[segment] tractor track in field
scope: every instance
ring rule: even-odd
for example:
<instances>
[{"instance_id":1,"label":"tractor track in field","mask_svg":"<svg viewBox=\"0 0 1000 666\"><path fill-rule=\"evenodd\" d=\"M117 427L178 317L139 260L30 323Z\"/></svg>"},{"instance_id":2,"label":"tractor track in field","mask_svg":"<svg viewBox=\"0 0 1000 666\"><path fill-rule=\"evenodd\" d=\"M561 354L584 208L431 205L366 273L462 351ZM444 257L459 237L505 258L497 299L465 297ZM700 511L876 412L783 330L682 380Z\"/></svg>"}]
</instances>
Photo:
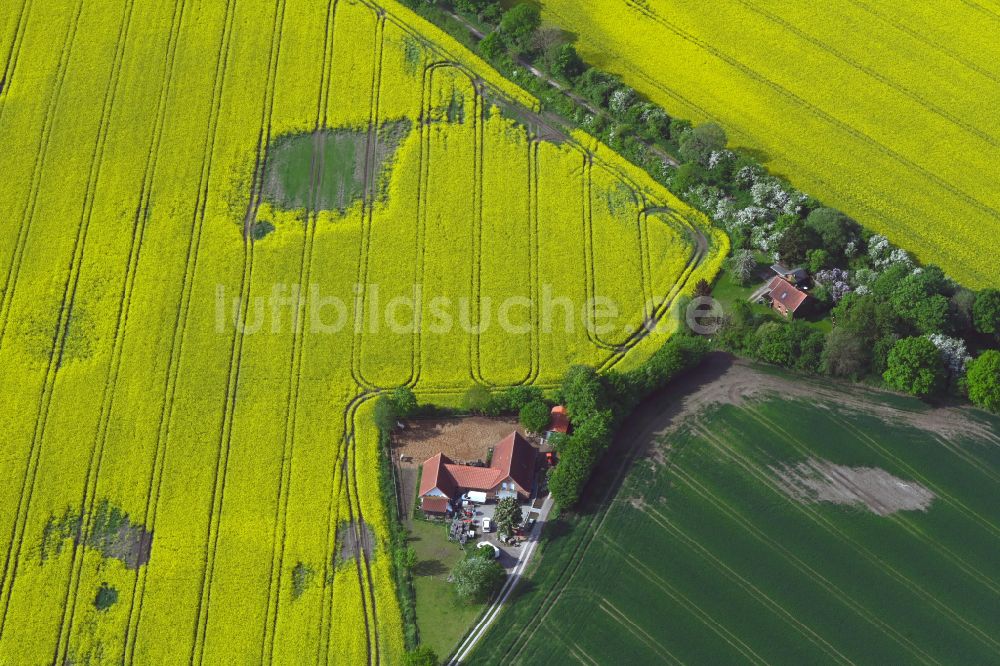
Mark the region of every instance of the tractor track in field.
<instances>
[{"instance_id":1,"label":"tractor track in field","mask_svg":"<svg viewBox=\"0 0 1000 666\"><path fill-rule=\"evenodd\" d=\"M56 114L70 61L84 2L79 0L64 38L57 67L56 80L47 103L38 148L32 170L31 182L26 200L19 219L17 238L12 256L0 295L0 350L4 341L14 294L17 284L25 248L37 207L42 178L46 165L49 146ZM6 104L0 110L6 110Z\"/></svg>"},{"instance_id":2,"label":"tractor track in field","mask_svg":"<svg viewBox=\"0 0 1000 666\"><path fill-rule=\"evenodd\" d=\"M846 0L851 4L890 25L897 30L922 43L944 54L967 69L975 72L986 78L990 79L996 83L1000 83L1000 76L981 67L976 63L968 60L956 52L920 33L909 28L902 23L878 11L858 0Z\"/></svg>"},{"instance_id":3,"label":"tractor track in field","mask_svg":"<svg viewBox=\"0 0 1000 666\"><path fill-rule=\"evenodd\" d=\"M473 148L474 162L473 222L471 230L472 246L471 258L470 309L471 339L469 343L469 375L474 384L493 389L530 383L537 373L536 350L537 332L534 325L529 333L529 366L523 377L511 382L494 382L487 379L482 369L482 336L483 330L481 297L482 293L482 255L484 218L485 178L484 174L486 146L485 130L487 109L487 96L484 80L473 76L472 81L475 92L475 111L473 115L475 140ZM537 321L537 279L533 264L534 253L531 246L537 239L532 228L531 211L531 157L528 161L529 197L528 233L529 265L528 283L532 293L530 311L533 323ZM534 138L525 133L530 157L535 146Z\"/></svg>"},{"instance_id":4,"label":"tractor track in field","mask_svg":"<svg viewBox=\"0 0 1000 666\"><path fill-rule=\"evenodd\" d=\"M149 526L150 531L155 529L161 487L170 435L170 426L174 413L174 404L185 338L205 216L222 99L229 58L236 4L239 0L227 0L222 34L218 48L212 95L196 203L192 215L192 225L185 260L185 269L167 367L158 433L150 477L150 483L141 523ZM134 662L137 637L140 631L149 565L137 568L129 600L128 620L125 631L123 660L127 663Z\"/></svg>"},{"instance_id":5,"label":"tractor track in field","mask_svg":"<svg viewBox=\"0 0 1000 666\"><path fill-rule=\"evenodd\" d=\"M818 38L800 29L790 22L770 11L745 0L738 0L740 4L752 12L779 26L784 30L811 44L821 51L853 68L915 102L920 106L964 131L995 147L1000 147L1000 139L959 118L910 89L873 69L857 62L847 55Z\"/></svg>"},{"instance_id":6,"label":"tractor track in field","mask_svg":"<svg viewBox=\"0 0 1000 666\"><path fill-rule=\"evenodd\" d=\"M760 664L765 666L769 663L734 633L728 630L725 625L713 619L711 614L678 590L639 559L624 549L619 543L603 534L601 539L605 547L617 552L633 571L637 573L667 596L676 604L695 617L706 627L741 654L748 662Z\"/></svg>"},{"instance_id":7,"label":"tractor track in field","mask_svg":"<svg viewBox=\"0 0 1000 666\"><path fill-rule=\"evenodd\" d=\"M738 572L662 514L651 507L646 506L641 511L653 522L687 546L689 550L699 554L704 562L710 564L723 576L742 589L746 594L787 624L792 629L836 661L849 664L853 662L839 651L814 629L791 613L757 585Z\"/></svg>"},{"instance_id":8,"label":"tractor track in field","mask_svg":"<svg viewBox=\"0 0 1000 666\"><path fill-rule=\"evenodd\" d=\"M926 488L934 493L943 502L952 506L957 512L965 515L967 519L977 523L991 533L995 539L1000 533L996 526L930 481L924 476L898 458L888 453L866 434L838 416L835 420L856 436L867 448L886 460L892 461L907 472L911 478L919 481ZM909 518L894 513L887 518L916 539L920 541L985 588L989 589L1000 596L1000 585L948 548L929 538L913 524ZM755 418L764 423L774 432L783 435L800 452L805 452L808 460L808 452L795 441L780 425L759 414L754 414ZM843 485L853 486L854 482L849 479L839 479Z\"/></svg>"},{"instance_id":9,"label":"tractor track in field","mask_svg":"<svg viewBox=\"0 0 1000 666\"><path fill-rule=\"evenodd\" d=\"M81 534L88 534L91 528L97 488L104 459L104 452L108 439L108 430L113 409L132 299L143 241L150 212L150 197L165 123L167 100L173 79L175 56L187 0L181 0L175 4L165 58L165 80L161 82L156 118L153 128L133 223L129 255L119 302L112 353L103 390L101 409L80 506L83 519ZM84 562L81 552L82 546L77 546L72 549L70 566L71 570L59 624L59 637L53 663L64 663L73 631L75 613Z\"/></svg>"},{"instance_id":10,"label":"tractor track in field","mask_svg":"<svg viewBox=\"0 0 1000 666\"><path fill-rule=\"evenodd\" d=\"M30 13L32 0L22 0L13 36L4 63L3 69L0 73L0 121L2 121L3 112L8 93L13 80L20 54L20 50Z\"/></svg>"},{"instance_id":11,"label":"tractor track in field","mask_svg":"<svg viewBox=\"0 0 1000 666\"><path fill-rule=\"evenodd\" d=\"M305 313L296 309L296 325L289 362L289 387L286 397L285 426L272 541L272 554L268 577L267 605L261 643L261 663L269 664L273 662L281 597L280 591L287 533L287 518L291 487L291 471L294 458L295 436L305 334ZM326 126L330 83L335 47L334 38L338 0L327 0L324 36L323 60L319 85L314 130L313 162L311 168L309 206L303 236L303 248L300 263L300 285L309 285L311 278L313 253L320 195L319 191L325 168L325 153L321 144L321 132ZM286 6L282 1L282 15ZM278 65L275 61L275 78Z\"/></svg>"},{"instance_id":12,"label":"tractor track in field","mask_svg":"<svg viewBox=\"0 0 1000 666\"><path fill-rule=\"evenodd\" d=\"M731 521L784 559L794 568L821 587L828 594L881 632L889 636L900 646L925 663L938 663L934 658L923 650L900 631L858 602L820 572L777 540L753 525L751 521L712 495L711 490L693 476L675 465L671 467L671 473L684 485Z\"/></svg>"},{"instance_id":13,"label":"tractor track in field","mask_svg":"<svg viewBox=\"0 0 1000 666\"><path fill-rule=\"evenodd\" d=\"M583 260L587 298L591 305L590 312L591 321L596 323L597 303L595 299L606 296L599 293L596 265L596 250L593 236L594 222L593 168L594 164L594 154L586 150L583 154L583 179L582 183L583 219ZM616 171L610 171L620 183L624 185L632 195L632 202L639 211L636 229L637 241L634 249L638 250L640 286L642 293L642 299L639 307L640 319L637 329L643 327L653 314L648 309L652 304L652 299L647 298L649 291L647 286L651 281L651 276L646 273L647 266L643 254L643 233L642 222L644 211L649 207L649 203L638 184ZM635 332L628 332L624 341L618 342L603 340L598 332L588 327L588 337L592 343L600 349L618 351Z\"/></svg>"},{"instance_id":14,"label":"tractor track in field","mask_svg":"<svg viewBox=\"0 0 1000 666\"><path fill-rule=\"evenodd\" d=\"M125 50L132 24L133 0L129 0L124 7L115 44L115 51L104 92L96 140L91 151L83 204L74 241L69 269L63 288L58 317L53 336L28 456L28 463L18 498L18 505L0 587L0 635L2 635L18 570L21 551L36 482L42 447L47 431L49 411L69 332L70 316L75 301L93 209L96 189L100 176L112 110L118 91ZM74 26L78 26L82 2L74 19ZM10 288L12 293L16 286L16 282Z\"/></svg>"},{"instance_id":15,"label":"tractor track in field","mask_svg":"<svg viewBox=\"0 0 1000 666\"><path fill-rule=\"evenodd\" d=\"M756 467L754 463L744 456L734 451L706 428L699 426L696 430L713 448L730 460L754 479L781 496L796 510L830 535L835 537L904 587L915 593L953 622L956 627L965 630L968 634L993 650L1000 650L1000 643L956 611L919 585L909 577L885 561L867 547L853 539L812 507L801 503L787 495L775 480Z\"/></svg>"},{"instance_id":16,"label":"tractor track in field","mask_svg":"<svg viewBox=\"0 0 1000 666\"><path fill-rule=\"evenodd\" d=\"M839 415L833 415L834 420L842 425L853 433L859 441L863 442L867 449L875 453L885 460L890 461L906 472L910 478L917 480L925 487L930 490L944 502L951 505L958 511L990 532L994 538L1000 539L1000 527L983 517L978 513L931 481L917 470L893 454L866 433ZM964 459L964 456L960 455L961 449L949 445L948 448ZM985 583L1000 594L1000 590L993 581Z\"/></svg>"},{"instance_id":17,"label":"tractor track in field","mask_svg":"<svg viewBox=\"0 0 1000 666\"><path fill-rule=\"evenodd\" d=\"M190 658L191 665L203 663L211 609L211 595L228 477L233 428L243 360L243 352L253 284L255 241L252 231L262 199L263 183L272 133L272 121L285 12L285 0L275 0L267 73L261 109L261 117L256 146L252 186L242 227L243 271L240 288L242 323L236 325L230 352L229 369L227 375L225 404L219 431L220 435L213 482L200 589L196 610Z\"/></svg>"},{"instance_id":18,"label":"tractor track in field","mask_svg":"<svg viewBox=\"0 0 1000 666\"><path fill-rule=\"evenodd\" d=\"M982 213L1000 222L1000 211L978 199L907 157L879 142L866 133L827 112L778 83L773 81L740 60L723 52L719 49L667 20L659 14L634 0L623 0L624 4L649 19L659 24L679 38L690 43L787 99L816 118L839 129L850 136L910 170L918 173L931 182Z\"/></svg>"},{"instance_id":19,"label":"tractor track in field","mask_svg":"<svg viewBox=\"0 0 1000 666\"><path fill-rule=\"evenodd\" d=\"M358 386L368 391L377 390L380 386L364 377L364 331L369 265L371 258L372 230L377 199L378 177L376 166L378 146L384 39L386 17L382 9L366 2L361 3L373 12L375 23L372 76L370 91L369 114L363 171L363 201L362 205L361 242L358 260L358 278L356 284L359 289L355 299L355 326L352 341L351 367L352 377Z\"/></svg>"}]
</instances>

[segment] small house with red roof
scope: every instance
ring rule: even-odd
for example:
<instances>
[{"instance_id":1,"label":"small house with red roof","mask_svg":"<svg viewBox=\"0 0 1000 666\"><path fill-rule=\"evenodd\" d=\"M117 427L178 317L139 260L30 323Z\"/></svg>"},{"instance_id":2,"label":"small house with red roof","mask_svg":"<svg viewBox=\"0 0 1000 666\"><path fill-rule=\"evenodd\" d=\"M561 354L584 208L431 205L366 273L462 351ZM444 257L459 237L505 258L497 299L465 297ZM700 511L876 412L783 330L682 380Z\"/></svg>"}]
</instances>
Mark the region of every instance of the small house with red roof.
<instances>
[{"instance_id":1,"label":"small house with red roof","mask_svg":"<svg viewBox=\"0 0 1000 666\"><path fill-rule=\"evenodd\" d=\"M424 513L447 513L450 503L470 491L483 492L489 501L513 496L526 500L532 492L536 458L536 450L521 434L515 431L495 445L490 467L482 467L456 464L443 453L438 453L423 463L419 495Z\"/></svg>"},{"instance_id":2,"label":"small house with red roof","mask_svg":"<svg viewBox=\"0 0 1000 666\"><path fill-rule=\"evenodd\" d=\"M783 277L775 276L768 285L768 295L772 308L785 317L792 318L808 298L808 294L798 288Z\"/></svg>"}]
</instances>

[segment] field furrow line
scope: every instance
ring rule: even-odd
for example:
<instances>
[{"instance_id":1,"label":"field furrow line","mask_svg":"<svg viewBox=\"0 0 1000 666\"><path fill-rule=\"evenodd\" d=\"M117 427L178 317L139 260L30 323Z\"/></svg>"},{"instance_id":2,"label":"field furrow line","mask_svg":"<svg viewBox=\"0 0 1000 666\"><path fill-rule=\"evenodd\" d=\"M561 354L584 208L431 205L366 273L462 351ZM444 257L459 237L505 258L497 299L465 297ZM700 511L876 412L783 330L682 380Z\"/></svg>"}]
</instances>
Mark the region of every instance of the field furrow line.
<instances>
[{"instance_id":1,"label":"field furrow line","mask_svg":"<svg viewBox=\"0 0 1000 666\"><path fill-rule=\"evenodd\" d=\"M608 615L617 623L638 639L642 643L651 650L666 663L684 664L684 662L679 659L668 650L652 636L629 618L619 609L607 599L602 599L598 607Z\"/></svg>"},{"instance_id":2,"label":"field furrow line","mask_svg":"<svg viewBox=\"0 0 1000 666\"><path fill-rule=\"evenodd\" d=\"M948 449L972 468L989 478L1000 486L1000 474L994 471L991 466L969 451L964 448L961 444L950 442L946 438L935 434L935 438L942 447Z\"/></svg>"},{"instance_id":3,"label":"field furrow line","mask_svg":"<svg viewBox=\"0 0 1000 666\"><path fill-rule=\"evenodd\" d=\"M228 475L233 426L240 381L247 318L250 310L250 297L252 293L255 244L252 231L262 199L263 181L271 138L271 126L284 17L285 0L276 0L269 52L267 75L262 104L262 115L258 133L252 189L243 223L243 271L240 289L242 323L238 324L232 343L227 377L225 405L220 428L220 440L215 469L204 560L190 659L193 666L203 662L211 608L211 597L220 528L224 507L225 491Z\"/></svg>"},{"instance_id":4,"label":"field furrow line","mask_svg":"<svg viewBox=\"0 0 1000 666\"><path fill-rule=\"evenodd\" d=\"M919 165L909 158L875 140L871 136L840 119L758 72L738 59L723 52L719 49L682 29L646 7L632 0L623 0L627 6L631 7L644 16L656 22L681 39L694 45L793 102L820 120L835 127L908 169L917 172L925 178L982 213L1000 222L1000 212L994 208L949 182L935 173Z\"/></svg>"},{"instance_id":5,"label":"field furrow line","mask_svg":"<svg viewBox=\"0 0 1000 666\"><path fill-rule=\"evenodd\" d=\"M833 414L832 418L854 434L869 449L884 459L891 461L902 469L913 478L918 480L926 487L972 520L978 523L995 537L1000 538L1000 528L992 522L943 489L913 467L887 449L867 434L844 418ZM948 446L950 450L957 453L958 447ZM963 460L962 456L956 456Z\"/></svg>"},{"instance_id":6,"label":"field furrow line","mask_svg":"<svg viewBox=\"0 0 1000 666\"><path fill-rule=\"evenodd\" d=\"M137 269L149 214L151 185L155 176L160 144L164 128L168 96L173 80L176 49L187 0L180 0L175 3L165 60L165 78L161 83L156 116L133 222L132 236L122 291L120 295L111 357L103 390L101 409L80 506L83 519L81 534L89 534L96 498L96 490L104 457L104 451L108 438L108 429L115 402L116 392ZM59 637L54 663L61 663L65 661L74 626L75 612L83 566L82 547L74 547L71 556L71 572L59 625Z\"/></svg>"},{"instance_id":7,"label":"field furrow line","mask_svg":"<svg viewBox=\"0 0 1000 666\"><path fill-rule=\"evenodd\" d=\"M64 283L57 322L55 328L29 452L29 463L22 484L10 547L7 552L0 596L0 635L2 635L15 579L17 575L23 538L36 480L40 455L47 428L50 407L56 378L62 363L72 310L74 306L88 230L92 217L96 186L100 177L110 118L118 90L119 78L126 44L132 23L133 0L128 0L120 20L112 66L103 95L101 116L94 146L91 151L83 205L74 242L68 275ZM74 24L74 36L80 14L78 10ZM13 293L16 283L9 288Z\"/></svg>"},{"instance_id":8,"label":"field furrow line","mask_svg":"<svg viewBox=\"0 0 1000 666\"><path fill-rule=\"evenodd\" d=\"M820 39L800 29L793 24L774 13L745 0L739 0L741 5L811 44L823 52L903 95L927 110L966 132L995 147L1000 147L1000 139L980 129L956 116L907 87L872 68L859 63Z\"/></svg>"},{"instance_id":9,"label":"field furrow line","mask_svg":"<svg viewBox=\"0 0 1000 666\"><path fill-rule=\"evenodd\" d=\"M474 177L471 234L471 254L470 261L471 269L470 292L470 321L473 337L469 346L469 373L473 383L485 386L491 385L485 380L482 370L481 361L482 307L481 303L483 212L483 194L485 137L483 100L476 85L476 95L472 120L474 124L473 161Z\"/></svg>"},{"instance_id":10,"label":"field furrow line","mask_svg":"<svg viewBox=\"0 0 1000 666\"><path fill-rule=\"evenodd\" d=\"M769 663L741 639L722 624L713 619L711 615L655 572L632 554L626 551L614 540L602 534L601 541L610 549L618 552L621 557L626 560L631 568L675 602L743 656L748 662L765 665Z\"/></svg>"},{"instance_id":11,"label":"field furrow line","mask_svg":"<svg viewBox=\"0 0 1000 666\"><path fill-rule=\"evenodd\" d=\"M275 520L272 542L272 558L269 574L267 607L261 646L261 663L273 663L278 618L280 613L281 583L287 533L287 517L291 486L291 474L294 450L305 331L305 312L300 312L297 307L289 368L289 388L286 399L286 415ZM325 161L325 152L322 148L321 133L326 126L326 113L334 48L334 28L338 0L328 0L324 32L323 62L320 71L316 114L313 132L315 137L310 179L310 189L306 224L303 230L303 248L300 260L299 284L304 286L310 284L316 221L320 196L319 192ZM278 61L276 52L273 77L277 78ZM268 116L267 144L270 144L270 115ZM282 1L280 11L283 19L285 5ZM273 107L273 94L270 102ZM280 42L277 48L280 53Z\"/></svg>"},{"instance_id":12,"label":"field furrow line","mask_svg":"<svg viewBox=\"0 0 1000 666\"><path fill-rule=\"evenodd\" d=\"M994 81L996 83L1000 83L1000 77L994 73L965 58L953 50L931 39L927 36L910 28L891 16L857 0L846 0L850 3L890 25L894 28L944 54L964 67Z\"/></svg>"},{"instance_id":13,"label":"field furrow line","mask_svg":"<svg viewBox=\"0 0 1000 666\"><path fill-rule=\"evenodd\" d=\"M539 305L541 291L539 221L539 158L540 144L537 135L529 138L528 178L529 182L529 262L531 274L529 276L532 292L533 325L529 334L530 356L530 364L528 377L524 383L533 385L539 376L541 365L541 314Z\"/></svg>"},{"instance_id":14,"label":"field furrow line","mask_svg":"<svg viewBox=\"0 0 1000 666\"><path fill-rule=\"evenodd\" d=\"M699 554L717 570L746 592L751 597L778 617L784 620L788 625L834 660L844 663L853 663L815 629L803 622L758 586L735 570L662 514L648 506L640 510L657 524L686 545L694 552Z\"/></svg>"},{"instance_id":15,"label":"field furrow line","mask_svg":"<svg viewBox=\"0 0 1000 666\"><path fill-rule=\"evenodd\" d=\"M185 270L168 360L159 428L152 466L151 480L143 515L142 523L152 532L155 526L167 450L169 446L170 428L174 413L174 402L183 352L191 300L206 211L212 161L215 150L222 96L228 65L236 4L238 0L227 0L224 26L217 53L211 104L197 197L192 216L192 225L185 260ZM128 621L126 626L124 645L124 661L131 664L134 660L137 637L140 631L149 565L137 568L129 601Z\"/></svg>"},{"instance_id":16,"label":"field furrow line","mask_svg":"<svg viewBox=\"0 0 1000 666\"><path fill-rule=\"evenodd\" d=\"M825 531L849 546L877 568L882 570L906 589L909 589L946 616L959 627L993 650L1000 650L1000 643L986 632L962 616L948 605L938 600L936 596L925 590L913 580L899 571L864 545L858 543L819 512L789 497L775 481L757 467L753 462L736 452L705 428L698 426L697 431L715 449L724 455L756 480L771 489L794 509L811 520Z\"/></svg>"},{"instance_id":17,"label":"field furrow line","mask_svg":"<svg viewBox=\"0 0 1000 666\"><path fill-rule=\"evenodd\" d=\"M995 526L946 493L910 466L886 450L880 445L847 421L839 417L833 417L835 421L841 424L865 444L867 448L894 462L941 497L942 501L952 505L960 512L964 513L981 524L996 535ZM929 538L906 518L893 515L889 518L912 536L925 544L976 581L995 592L1000 593L1000 586L989 576L983 573L944 546ZM790 444L801 454L808 458L810 453L806 448L798 444L797 440L781 426L763 415L749 409L750 416ZM849 480L841 478L842 482L848 485L853 485Z\"/></svg>"},{"instance_id":18,"label":"field furrow line","mask_svg":"<svg viewBox=\"0 0 1000 666\"><path fill-rule=\"evenodd\" d=\"M4 61L4 67L0 76L0 121L2 121L3 111L7 95L11 85L16 68L24 33L30 14L32 0L22 0L21 8L18 13L18 17L14 32L7 55Z\"/></svg>"},{"instance_id":19,"label":"field furrow line","mask_svg":"<svg viewBox=\"0 0 1000 666\"><path fill-rule=\"evenodd\" d=\"M240 313L230 350L227 375L225 405L220 426L220 435L214 471L207 532L205 537L206 549L202 571L199 597L196 608L196 622L192 634L190 661L192 665L200 665L204 657L205 635L207 631L212 582L225 494L225 486L228 478L229 458L232 441L232 425L239 385L243 346L253 281L253 240L244 240L244 263L240 288Z\"/></svg>"},{"instance_id":20,"label":"field furrow line","mask_svg":"<svg viewBox=\"0 0 1000 666\"><path fill-rule=\"evenodd\" d=\"M373 11L376 23L373 39L373 62L370 92L369 113L363 175L363 200L361 242L357 285L359 290L355 302L355 325L352 343L352 375L357 385L367 390L377 390L378 386L364 377L362 360L364 352L364 310L367 300L366 296L368 281L372 239L371 229L374 222L374 213L376 206L377 184L378 176L376 169L379 123L379 104L381 87L385 20L384 12L379 7L364 3L366 7Z\"/></svg>"},{"instance_id":21,"label":"field furrow line","mask_svg":"<svg viewBox=\"0 0 1000 666\"><path fill-rule=\"evenodd\" d=\"M49 97L43 123L39 146L33 166L29 194L19 218L18 234L14 250L0 295L0 348L2 348L5 337L10 311L27 240L37 208L39 194L55 118L54 116L59 103L68 68L80 18L83 8L83 0L78 0L73 16L62 44L54 88Z\"/></svg>"},{"instance_id":22,"label":"field furrow line","mask_svg":"<svg viewBox=\"0 0 1000 666\"><path fill-rule=\"evenodd\" d=\"M898 644L924 663L939 663L893 626L843 592L836 585L820 572L792 552L785 546L751 523L749 519L716 498L709 489L692 475L684 471L678 466L673 466L670 471L687 487L734 523L750 534L759 542L767 546L779 555L795 568L816 582L829 594L880 631L890 636ZM650 508L664 518L662 513Z\"/></svg>"}]
</instances>

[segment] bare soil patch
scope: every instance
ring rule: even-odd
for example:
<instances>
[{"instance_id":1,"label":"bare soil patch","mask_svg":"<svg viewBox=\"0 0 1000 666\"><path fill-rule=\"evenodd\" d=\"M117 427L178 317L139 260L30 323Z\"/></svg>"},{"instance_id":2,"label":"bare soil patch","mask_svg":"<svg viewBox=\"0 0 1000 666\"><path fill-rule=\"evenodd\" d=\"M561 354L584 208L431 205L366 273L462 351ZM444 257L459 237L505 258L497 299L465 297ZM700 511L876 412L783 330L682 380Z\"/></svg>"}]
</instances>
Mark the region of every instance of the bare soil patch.
<instances>
[{"instance_id":1,"label":"bare soil patch","mask_svg":"<svg viewBox=\"0 0 1000 666\"><path fill-rule=\"evenodd\" d=\"M935 498L935 494L918 483L901 479L882 469L866 467L853 467L834 464L825 460L812 458L804 462L770 467L782 489L790 496L804 503L828 502L840 505L862 505L877 515L887 516L900 511L926 511Z\"/></svg>"},{"instance_id":2,"label":"bare soil patch","mask_svg":"<svg viewBox=\"0 0 1000 666\"><path fill-rule=\"evenodd\" d=\"M339 551L339 558L341 562L361 558L362 551L369 560L373 552L374 536L372 530L363 519L359 526L356 522L342 523L338 529L337 540L340 545Z\"/></svg>"},{"instance_id":3,"label":"bare soil patch","mask_svg":"<svg viewBox=\"0 0 1000 666\"><path fill-rule=\"evenodd\" d=\"M711 353L700 366L672 384L668 394L677 398L654 418L655 435L665 434L712 404L741 405L752 399L776 395L786 398L807 400L820 407L860 412L877 415L889 422L907 424L937 434L946 441L957 436L1000 444L1000 437L987 424L971 418L971 410L966 408L940 407L917 410L903 409L887 402L894 394L856 384L821 378L772 374L750 362L721 353Z\"/></svg>"},{"instance_id":4,"label":"bare soil patch","mask_svg":"<svg viewBox=\"0 0 1000 666\"><path fill-rule=\"evenodd\" d=\"M401 467L411 466L418 467L427 459L441 452L457 463L486 460L488 449L515 430L525 434L515 419L502 417L475 417L408 421L406 429L396 432L393 438L393 456L398 462L401 455L410 457L412 462L402 463Z\"/></svg>"}]
</instances>

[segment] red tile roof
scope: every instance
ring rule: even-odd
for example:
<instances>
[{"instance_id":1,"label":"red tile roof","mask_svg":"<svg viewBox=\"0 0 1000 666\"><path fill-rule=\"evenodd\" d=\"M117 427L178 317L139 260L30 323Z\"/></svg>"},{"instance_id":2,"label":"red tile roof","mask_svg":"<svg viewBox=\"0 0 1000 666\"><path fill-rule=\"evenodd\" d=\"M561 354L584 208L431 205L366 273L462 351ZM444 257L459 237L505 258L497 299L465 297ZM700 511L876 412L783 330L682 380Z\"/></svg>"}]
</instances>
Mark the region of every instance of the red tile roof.
<instances>
[{"instance_id":1,"label":"red tile roof","mask_svg":"<svg viewBox=\"0 0 1000 666\"><path fill-rule=\"evenodd\" d=\"M456 485L454 479L447 471L445 466L453 462L442 453L438 453L423 463L419 495L422 496L436 487L449 498L453 500L456 496Z\"/></svg>"},{"instance_id":2,"label":"red tile roof","mask_svg":"<svg viewBox=\"0 0 1000 666\"><path fill-rule=\"evenodd\" d=\"M522 435L515 431L498 443L494 450L491 467L498 469L502 472L502 478L498 479L498 483L509 476L526 494L531 492L535 467L536 451Z\"/></svg>"},{"instance_id":3,"label":"red tile roof","mask_svg":"<svg viewBox=\"0 0 1000 666\"><path fill-rule=\"evenodd\" d=\"M570 423L564 406L558 405L553 407L550 413L550 422L548 428L549 431L561 433L565 434L568 433Z\"/></svg>"},{"instance_id":4,"label":"red tile roof","mask_svg":"<svg viewBox=\"0 0 1000 666\"><path fill-rule=\"evenodd\" d=\"M524 437L515 431L498 443L495 447L490 468L461 465L457 465L441 452L423 463L419 495L422 497L436 488L446 495L448 499L456 499L464 490L492 491L502 482L510 478L518 485L523 493L531 493L535 467L536 451ZM424 502L433 498L424 498Z\"/></svg>"},{"instance_id":5,"label":"red tile roof","mask_svg":"<svg viewBox=\"0 0 1000 666\"><path fill-rule=\"evenodd\" d=\"M439 513L446 513L448 508L449 503L447 499L438 497L424 497L421 501L421 509L426 512Z\"/></svg>"},{"instance_id":6,"label":"red tile roof","mask_svg":"<svg viewBox=\"0 0 1000 666\"><path fill-rule=\"evenodd\" d=\"M492 468L458 465L445 465L446 470L451 476L457 486L462 489L485 491L491 490L507 477L500 470Z\"/></svg>"},{"instance_id":7,"label":"red tile roof","mask_svg":"<svg viewBox=\"0 0 1000 666\"><path fill-rule=\"evenodd\" d=\"M806 299L808 295L801 291L781 277L774 277L768 285L771 299L775 302L781 303L786 307L789 312L795 312L798 308Z\"/></svg>"}]
</instances>

